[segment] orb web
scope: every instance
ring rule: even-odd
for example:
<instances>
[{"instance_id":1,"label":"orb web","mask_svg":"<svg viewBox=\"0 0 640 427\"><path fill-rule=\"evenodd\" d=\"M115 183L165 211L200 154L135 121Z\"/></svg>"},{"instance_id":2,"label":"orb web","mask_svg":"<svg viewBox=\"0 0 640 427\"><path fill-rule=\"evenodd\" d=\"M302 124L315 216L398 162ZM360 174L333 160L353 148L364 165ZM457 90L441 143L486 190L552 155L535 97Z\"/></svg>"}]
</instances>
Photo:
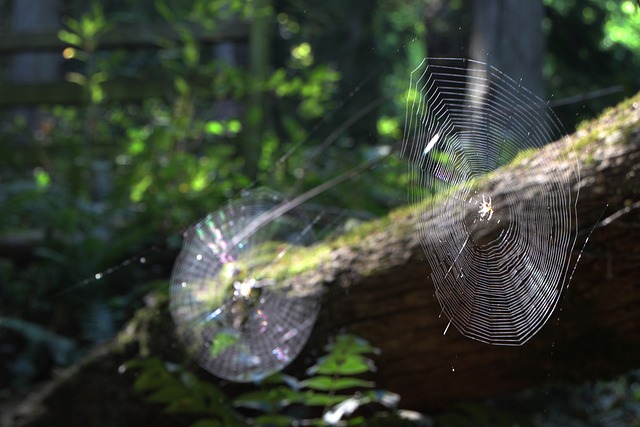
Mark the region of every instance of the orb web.
<instances>
[{"instance_id":1,"label":"orb web","mask_svg":"<svg viewBox=\"0 0 640 427\"><path fill-rule=\"evenodd\" d=\"M571 184L580 171L569 150L548 144L563 134L561 124L545 102L496 69L476 61L461 59L427 59L412 73L407 104L403 152L409 159L413 179L409 187L410 200L416 203L419 238L432 271L435 294L444 314L463 335L487 343L505 345L521 345L531 338L546 322L557 304L566 280L576 235L576 195L572 195ZM545 147L530 161L522 161L518 171L525 186L513 192L513 182L492 178L492 172L510 163L522 150Z\"/></svg>"},{"instance_id":2,"label":"orb web","mask_svg":"<svg viewBox=\"0 0 640 427\"><path fill-rule=\"evenodd\" d=\"M257 190L209 215L186 232L182 249L175 263L171 279L170 296L170 308L179 336L201 366L218 377L239 382L257 381L284 368L297 356L308 339L318 314L320 305L320 293L313 289L294 289L283 285L282 274L273 268L276 262L289 261L292 265L301 252L295 250L314 243L313 222L298 206L276 216L270 214L285 202L279 195L267 190Z\"/></svg>"}]
</instances>

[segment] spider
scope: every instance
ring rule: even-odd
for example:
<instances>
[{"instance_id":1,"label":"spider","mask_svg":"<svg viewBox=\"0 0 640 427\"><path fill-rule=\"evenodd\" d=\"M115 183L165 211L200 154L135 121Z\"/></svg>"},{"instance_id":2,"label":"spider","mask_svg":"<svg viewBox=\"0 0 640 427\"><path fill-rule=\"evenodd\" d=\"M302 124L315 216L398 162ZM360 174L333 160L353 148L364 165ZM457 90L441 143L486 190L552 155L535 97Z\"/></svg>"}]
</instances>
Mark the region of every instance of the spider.
<instances>
[{"instance_id":1,"label":"spider","mask_svg":"<svg viewBox=\"0 0 640 427\"><path fill-rule=\"evenodd\" d=\"M491 197L488 198L488 202L485 198L484 194L483 193L482 200L482 204L481 202L479 213L482 221L487 214L489 215L486 221L490 221L492 217L494 211L493 209Z\"/></svg>"}]
</instances>

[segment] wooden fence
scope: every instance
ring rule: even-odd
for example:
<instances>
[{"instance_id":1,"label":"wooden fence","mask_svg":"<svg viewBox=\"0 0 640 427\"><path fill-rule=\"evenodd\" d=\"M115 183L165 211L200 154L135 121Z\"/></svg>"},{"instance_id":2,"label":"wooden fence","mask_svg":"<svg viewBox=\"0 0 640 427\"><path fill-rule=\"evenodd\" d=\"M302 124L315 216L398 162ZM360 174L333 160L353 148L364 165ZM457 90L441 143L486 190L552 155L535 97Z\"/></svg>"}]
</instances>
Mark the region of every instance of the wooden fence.
<instances>
[{"instance_id":1,"label":"wooden fence","mask_svg":"<svg viewBox=\"0 0 640 427\"><path fill-rule=\"evenodd\" d=\"M60 81L41 83L19 83L0 81L0 108L9 108L17 106L48 104L82 104L87 102L88 97L85 89L77 84L61 80ZM123 26L112 29L100 38L98 50L122 49L159 48L162 41L180 41L179 33L173 28L167 25L148 25L142 26ZM0 55L10 55L29 52L33 53L44 52L62 52L69 45L59 39L56 31L34 33L30 32L10 32L0 33ZM103 88L109 100L120 101L138 101L151 96L162 94L173 83L160 79L153 80L127 79L118 78L104 82ZM254 39L258 44L261 39L249 37L252 29L250 24L244 21L226 21L219 24L212 31L192 24L189 28L191 35L201 44L214 44L223 42L250 43ZM249 63L251 69L262 66Z\"/></svg>"}]
</instances>

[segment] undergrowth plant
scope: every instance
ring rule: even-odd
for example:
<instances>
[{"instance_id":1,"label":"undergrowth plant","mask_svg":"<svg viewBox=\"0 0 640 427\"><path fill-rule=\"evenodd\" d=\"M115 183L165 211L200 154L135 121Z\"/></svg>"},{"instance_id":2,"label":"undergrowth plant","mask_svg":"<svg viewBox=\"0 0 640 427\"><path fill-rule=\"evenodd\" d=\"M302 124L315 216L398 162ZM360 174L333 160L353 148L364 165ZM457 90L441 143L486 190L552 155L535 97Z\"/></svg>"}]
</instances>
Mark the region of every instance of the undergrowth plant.
<instances>
[{"instance_id":1,"label":"undergrowth plant","mask_svg":"<svg viewBox=\"0 0 640 427\"><path fill-rule=\"evenodd\" d=\"M166 412L188 414L200 417L191 427L242 426L246 425L265 426L292 426L369 425L370 419L379 417L380 413L374 413L375 408L383 408L386 415L393 415L396 411L400 396L389 391L375 389L375 383L365 378L376 370L375 365L367 355L378 353L377 349L361 338L347 334L341 334L325 347L326 354L318 358L306 373L306 378L299 379L280 373L268 377L253 390L234 397L228 397L214 383L201 380L181 366L164 362L156 357L131 361L127 364L127 368L138 368L140 372L134 383L135 390L146 395L149 401L163 405Z\"/></svg>"}]
</instances>

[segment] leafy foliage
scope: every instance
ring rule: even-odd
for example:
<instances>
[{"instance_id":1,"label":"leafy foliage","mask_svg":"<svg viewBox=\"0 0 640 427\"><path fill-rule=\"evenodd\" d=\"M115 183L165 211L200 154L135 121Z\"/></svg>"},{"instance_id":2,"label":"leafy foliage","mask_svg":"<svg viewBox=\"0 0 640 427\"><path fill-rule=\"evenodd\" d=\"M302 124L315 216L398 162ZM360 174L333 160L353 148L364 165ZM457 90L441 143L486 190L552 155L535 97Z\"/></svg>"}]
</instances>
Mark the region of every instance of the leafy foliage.
<instances>
[{"instance_id":1,"label":"leafy foliage","mask_svg":"<svg viewBox=\"0 0 640 427\"><path fill-rule=\"evenodd\" d=\"M0 146L3 185L0 189L0 234L8 241L17 241L36 248L21 259L3 261L0 311L17 326L12 331L30 342L35 337L25 325L48 325L44 328L57 336L70 337L76 349L111 336L140 300L141 288L132 285L159 276L169 277L159 264L149 272L129 267L126 279L112 265L140 266L129 257L147 245L167 246L161 237L173 234L249 184L250 178L243 173L243 159L238 154L238 145L242 143L242 115L221 116L223 104L246 96L246 91L279 91L293 80L296 86L279 95L283 99L301 96L315 108L315 117L323 113L338 73L321 73L322 66L303 76L281 71L278 82L256 82L243 70L244 64L232 65L204 52L186 21L210 28L223 16L250 17L252 2L223 2L195 1L186 6L159 1L157 19L162 18L179 32L179 41L164 41L159 52L100 51L100 37L126 18L94 1L78 18L67 17L58 36L70 46L65 50L67 78L86 89L88 106L42 108L39 126L32 130L28 121L20 119L3 121L3 142ZM144 76L151 72L174 83L164 92L137 105L123 105L111 101L107 85L110 79L126 75ZM275 134L269 138L270 150L262 150L264 170L271 168L273 153L284 145ZM223 103L212 111L212 101ZM88 278L103 279L98 285ZM304 128L291 119L292 126ZM50 366L30 371L46 371ZM63 359L54 355L55 364ZM23 353L25 364L30 358Z\"/></svg>"},{"instance_id":2,"label":"leafy foliage","mask_svg":"<svg viewBox=\"0 0 640 427\"><path fill-rule=\"evenodd\" d=\"M341 84L345 71L322 51L327 47L305 23L324 17L325 6L301 10L293 4L276 4L270 12L281 30L274 41L273 72L262 80L249 73L245 48L240 45L230 57L217 47L199 42L197 28L214 30L224 18L248 23L265 11L257 10L252 0L222 1L198 0L181 4L162 0L118 0L110 3L67 1L59 38L68 45L63 51L65 79L82 87L86 106L40 106L35 120L3 112L0 151L0 241L18 242L22 251L0 263L0 312L18 326L11 330L5 367L15 366L11 360L22 358L33 374L23 377L24 369L7 375L23 385L42 377L61 360L68 364L90 346L111 336L139 305L148 283L168 278L171 261L179 245L179 231L252 184L265 185L287 194L297 194L387 150L399 138L398 121L389 110L380 134L351 130L367 113L352 120L350 106L360 99ZM323 196L317 203L354 210L359 217L382 212L404 201L397 189L402 183L404 170L399 159L391 159L362 178L356 178L348 184L360 191L334 191ZM178 36L159 40L157 49L101 49L101 41L110 31L133 23L141 27L159 24L172 28ZM43 356L26 355L30 344L20 345L15 340L31 341L34 335L22 326L31 324L72 342L74 358L57 357L48 346L35 345ZM141 102L125 104L118 101L112 83L121 78L162 82L159 90ZM254 129L250 105L256 93L266 99L261 129Z\"/></svg>"},{"instance_id":3,"label":"leafy foliage","mask_svg":"<svg viewBox=\"0 0 640 427\"><path fill-rule=\"evenodd\" d=\"M321 357L307 371L308 377L301 380L279 373L268 378L254 390L243 393L231 399L225 397L220 389L211 383L199 380L191 373L175 365L164 363L156 358L132 361L127 367L141 369L134 386L137 391L146 393L150 401L162 404L168 412L194 413L206 417L198 421L194 426L217 425L243 425L247 424L260 426L321 425L365 425L367 417L353 414L360 408L369 408L373 403L394 412L399 401L399 396L388 391L376 390L372 381L362 378L376 369L373 363L366 355L379 352L364 340L352 335L343 334L336 337L334 342L326 346L326 355Z\"/></svg>"},{"instance_id":4,"label":"leafy foliage","mask_svg":"<svg viewBox=\"0 0 640 427\"><path fill-rule=\"evenodd\" d=\"M548 16L543 20L543 29L547 40L562 41L547 43L547 55L544 72L548 85L548 92L556 99L587 93L594 90L613 89L617 91L608 96L558 107L556 111L569 131L578 123L593 116L604 108L622 100L626 96L634 95L640 88L640 81L625 70L636 69L640 66L640 52L637 42L640 32L637 5L629 0L592 0L581 2L574 0L544 0Z\"/></svg>"}]
</instances>

